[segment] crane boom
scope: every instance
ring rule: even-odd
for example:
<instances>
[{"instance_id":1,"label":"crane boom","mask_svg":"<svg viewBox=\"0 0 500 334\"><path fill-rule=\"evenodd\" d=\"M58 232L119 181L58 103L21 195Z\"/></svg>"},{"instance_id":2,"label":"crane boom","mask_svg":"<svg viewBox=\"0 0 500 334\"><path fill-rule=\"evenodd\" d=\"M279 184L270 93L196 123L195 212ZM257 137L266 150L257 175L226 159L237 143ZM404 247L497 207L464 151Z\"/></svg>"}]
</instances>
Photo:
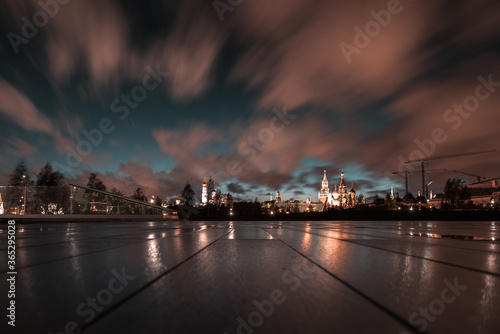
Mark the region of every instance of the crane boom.
<instances>
[{"instance_id":1,"label":"crane boom","mask_svg":"<svg viewBox=\"0 0 500 334\"><path fill-rule=\"evenodd\" d=\"M485 150L481 151L463 153L437 156L420 159L410 160L405 162L406 164L411 163L434 160L449 158L453 158L457 157L474 155L486 153L492 153L497 151L495 150Z\"/></svg>"},{"instance_id":2,"label":"crane boom","mask_svg":"<svg viewBox=\"0 0 500 334\"><path fill-rule=\"evenodd\" d=\"M409 193L409 174L412 174L419 173L419 171L411 171L413 172L407 171L403 171L405 172L394 172L391 174L396 175L403 176L404 174L405 182L405 187L406 191L405 195ZM425 171L428 172L435 172L446 171L446 169L429 169Z\"/></svg>"},{"instance_id":3,"label":"crane boom","mask_svg":"<svg viewBox=\"0 0 500 334\"><path fill-rule=\"evenodd\" d=\"M426 190L425 183L425 162L432 160L444 159L449 158L454 158L458 157L474 155L488 153L496 152L496 148L495 150L485 150L473 152L461 153L448 155L444 155L425 158L407 161L405 164L410 164L418 162L421 163L422 185L422 194L426 193L425 188Z\"/></svg>"},{"instance_id":4,"label":"crane boom","mask_svg":"<svg viewBox=\"0 0 500 334\"><path fill-rule=\"evenodd\" d=\"M455 170L453 170L453 172L462 174L474 177L476 178L479 183L481 180L482 179L486 180L488 178L474 174L469 173L461 171Z\"/></svg>"}]
</instances>

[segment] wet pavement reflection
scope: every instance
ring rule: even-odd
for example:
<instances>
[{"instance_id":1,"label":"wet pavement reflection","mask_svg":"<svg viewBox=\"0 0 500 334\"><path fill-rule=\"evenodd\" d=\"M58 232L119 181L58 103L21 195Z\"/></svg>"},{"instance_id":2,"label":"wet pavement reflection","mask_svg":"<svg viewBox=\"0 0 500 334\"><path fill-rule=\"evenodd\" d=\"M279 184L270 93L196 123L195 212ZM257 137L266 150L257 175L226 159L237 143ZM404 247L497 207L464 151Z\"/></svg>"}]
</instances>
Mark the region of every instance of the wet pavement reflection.
<instances>
[{"instance_id":1,"label":"wet pavement reflection","mask_svg":"<svg viewBox=\"0 0 500 334\"><path fill-rule=\"evenodd\" d=\"M16 332L45 333L67 332L67 328L82 329L84 333L306 333L500 333L500 249L496 222L294 222L278 221L256 222L214 222L152 221L148 222L59 223L19 224L16 236L17 279L16 284L17 321ZM0 256L7 258L7 229L2 225L0 231ZM7 272L6 261L0 261L0 270L5 277ZM6 279L0 281L1 291L7 291ZM8 332L7 324L2 320L0 332Z\"/></svg>"}]
</instances>

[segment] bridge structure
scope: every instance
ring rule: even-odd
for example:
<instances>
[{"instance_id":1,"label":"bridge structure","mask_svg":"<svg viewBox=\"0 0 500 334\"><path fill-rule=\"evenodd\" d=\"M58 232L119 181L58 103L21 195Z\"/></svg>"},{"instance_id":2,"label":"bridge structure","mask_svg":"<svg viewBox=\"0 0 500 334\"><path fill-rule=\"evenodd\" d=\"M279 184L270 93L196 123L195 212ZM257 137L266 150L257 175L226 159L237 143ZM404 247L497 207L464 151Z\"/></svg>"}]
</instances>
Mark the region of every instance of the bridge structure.
<instances>
[{"instance_id":1,"label":"bridge structure","mask_svg":"<svg viewBox=\"0 0 500 334\"><path fill-rule=\"evenodd\" d=\"M150 208L158 210L164 213L162 214L168 216L173 216L178 217L179 211L171 208L161 206L151 203L139 200L121 195L102 190L92 188L73 184L69 184L71 191L71 198L70 215L73 211L73 205L74 191L76 188L108 196L115 199L129 203L138 205L144 208Z\"/></svg>"}]
</instances>

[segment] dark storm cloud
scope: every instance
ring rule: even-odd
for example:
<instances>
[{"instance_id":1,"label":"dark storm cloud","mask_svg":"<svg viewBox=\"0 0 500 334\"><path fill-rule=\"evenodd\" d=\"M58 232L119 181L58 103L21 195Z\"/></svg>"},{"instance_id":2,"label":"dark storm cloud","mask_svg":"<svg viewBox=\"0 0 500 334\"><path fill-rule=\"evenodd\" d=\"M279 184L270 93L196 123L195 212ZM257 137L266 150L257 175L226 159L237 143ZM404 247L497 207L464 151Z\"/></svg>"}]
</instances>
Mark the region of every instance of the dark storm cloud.
<instances>
[{"instance_id":1,"label":"dark storm cloud","mask_svg":"<svg viewBox=\"0 0 500 334\"><path fill-rule=\"evenodd\" d=\"M245 189L240 185L236 183L230 183L227 185L227 189L228 189L230 193L240 194L244 194L245 193Z\"/></svg>"},{"instance_id":2,"label":"dark storm cloud","mask_svg":"<svg viewBox=\"0 0 500 334\"><path fill-rule=\"evenodd\" d=\"M225 173L252 188L285 186L318 188L323 168L327 167L331 185L338 183L340 169L357 166L356 173L346 169L348 183L353 182L358 193L380 187L389 174L401 167L401 161L417 155L449 154L486 148L497 148L499 114L496 110L500 100L500 74L498 40L500 36L500 4L495 0L463 1L402 1L388 23L372 36L359 37L357 31L362 31L388 8L388 1L255 0L244 2L221 22L210 2L169 2L166 6L146 2L139 17L116 1L73 1L63 6L22 52L30 51L32 61L58 94L74 89L77 80L79 104L98 99L108 104L117 96L123 82L141 82L147 65L170 72L163 89L168 97L181 105L173 121L166 125L159 124L139 134L155 140L154 154L160 152L174 161L175 166L167 172L157 173L133 160L132 156L122 158L119 170L133 184L141 185L150 192L173 192L187 180L195 183L209 175ZM4 120L31 132L51 136L59 153L67 146L75 149L83 123L80 116L63 116L53 120L30 98L29 89L36 89L35 83L23 85L6 78L0 80L0 112ZM242 122L237 109L223 125L211 122L208 110L205 121L192 121L189 112L189 102L200 101L211 110L217 110L224 101L211 104L212 90L218 89L220 82L233 86L242 85L255 95L255 111L247 122ZM23 15L29 18L40 8L35 0L9 2L3 5L4 29L20 33ZM500 166L500 155L494 154L453 161L453 168L494 177ZM16 149L27 154L38 149L36 142L21 137L4 142L4 149L13 157ZM272 131L272 108L284 108L296 117ZM454 107L475 95L480 82L482 97L477 107L459 113ZM294 177L304 158L311 158L322 167L310 166ZM104 154L87 157L86 163L96 166L110 157ZM451 161L432 162L433 168L449 168ZM359 51L346 56L344 44L356 47ZM109 173L108 178L117 184L124 180ZM138 31L143 34L142 44L132 38ZM389 181L402 185L402 178L390 177ZM450 175L436 176L436 185ZM20 67L13 70L19 78L24 74ZM146 29L141 22L158 27ZM440 132L439 143L434 139L436 131ZM479 76L491 84L485 87ZM259 138L255 146L249 138ZM419 183L416 177L411 179L414 186ZM235 161L240 168L230 168ZM112 137L115 143L124 139ZM214 147L223 147L220 154Z\"/></svg>"}]
</instances>

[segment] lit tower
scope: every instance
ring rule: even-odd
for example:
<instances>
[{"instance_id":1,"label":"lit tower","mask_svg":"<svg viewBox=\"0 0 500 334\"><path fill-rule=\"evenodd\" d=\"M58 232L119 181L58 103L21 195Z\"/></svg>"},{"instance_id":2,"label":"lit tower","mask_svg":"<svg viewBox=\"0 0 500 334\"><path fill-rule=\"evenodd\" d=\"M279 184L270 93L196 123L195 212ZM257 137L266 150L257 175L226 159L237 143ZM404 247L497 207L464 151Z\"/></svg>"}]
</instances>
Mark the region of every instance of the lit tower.
<instances>
[{"instance_id":1,"label":"lit tower","mask_svg":"<svg viewBox=\"0 0 500 334\"><path fill-rule=\"evenodd\" d=\"M282 201L281 198L280 191L278 190L276 198L276 202L279 203L283 202Z\"/></svg>"},{"instance_id":2,"label":"lit tower","mask_svg":"<svg viewBox=\"0 0 500 334\"><path fill-rule=\"evenodd\" d=\"M322 181L322 187L319 193L318 194L318 198L321 203L323 203L323 204L329 200L329 193L328 182L326 174L326 170L324 170L324 177Z\"/></svg>"},{"instance_id":3,"label":"lit tower","mask_svg":"<svg viewBox=\"0 0 500 334\"><path fill-rule=\"evenodd\" d=\"M340 206L340 194L337 190L337 185L335 185L335 188L331 195L332 199L332 205L336 207Z\"/></svg>"},{"instance_id":4,"label":"lit tower","mask_svg":"<svg viewBox=\"0 0 500 334\"><path fill-rule=\"evenodd\" d=\"M4 213L3 200L2 202L1 192L0 195L0 215L3 215Z\"/></svg>"},{"instance_id":5,"label":"lit tower","mask_svg":"<svg viewBox=\"0 0 500 334\"><path fill-rule=\"evenodd\" d=\"M202 185L202 205L206 205L208 201L207 184L205 178L204 181Z\"/></svg>"},{"instance_id":6,"label":"lit tower","mask_svg":"<svg viewBox=\"0 0 500 334\"><path fill-rule=\"evenodd\" d=\"M342 170L341 176L341 180L339 188L340 198L340 205L344 208L346 208L348 204L348 198L347 189L344 178L344 173Z\"/></svg>"}]
</instances>

